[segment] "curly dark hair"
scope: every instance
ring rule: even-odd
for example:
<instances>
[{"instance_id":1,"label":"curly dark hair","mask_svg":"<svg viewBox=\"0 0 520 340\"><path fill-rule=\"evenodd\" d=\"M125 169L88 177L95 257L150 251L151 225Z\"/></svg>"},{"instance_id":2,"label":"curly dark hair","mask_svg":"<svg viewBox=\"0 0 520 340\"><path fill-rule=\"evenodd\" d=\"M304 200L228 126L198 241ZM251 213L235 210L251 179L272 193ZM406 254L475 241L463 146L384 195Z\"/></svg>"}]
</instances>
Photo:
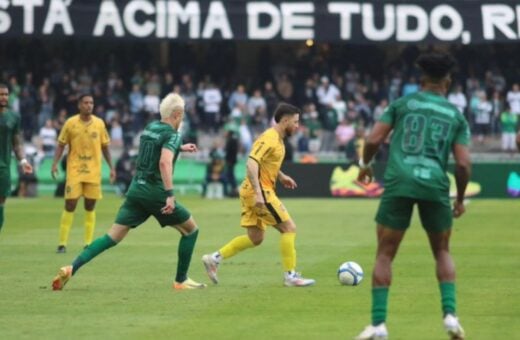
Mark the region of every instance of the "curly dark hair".
<instances>
[{"instance_id":1,"label":"curly dark hair","mask_svg":"<svg viewBox=\"0 0 520 340\"><path fill-rule=\"evenodd\" d=\"M457 63L455 59L449 54L445 52L440 52L437 51L433 52L428 52L423 54L418 57L416 64L421 70L424 74L434 79L441 79L450 74L454 71Z\"/></svg>"}]
</instances>

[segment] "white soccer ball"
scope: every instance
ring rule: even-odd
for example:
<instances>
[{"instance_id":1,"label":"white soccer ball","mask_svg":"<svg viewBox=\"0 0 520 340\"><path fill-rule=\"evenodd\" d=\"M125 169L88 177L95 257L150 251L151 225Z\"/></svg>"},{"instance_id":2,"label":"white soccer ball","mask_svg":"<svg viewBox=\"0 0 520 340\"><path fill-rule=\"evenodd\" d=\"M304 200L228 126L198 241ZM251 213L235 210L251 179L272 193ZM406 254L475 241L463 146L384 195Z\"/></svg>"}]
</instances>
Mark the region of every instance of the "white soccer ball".
<instances>
[{"instance_id":1,"label":"white soccer ball","mask_svg":"<svg viewBox=\"0 0 520 340\"><path fill-rule=\"evenodd\" d=\"M362 280L364 275L363 270L360 265L355 262L349 261L340 265L339 270L338 268L337 274L339 282L343 285L355 286L359 284Z\"/></svg>"}]
</instances>

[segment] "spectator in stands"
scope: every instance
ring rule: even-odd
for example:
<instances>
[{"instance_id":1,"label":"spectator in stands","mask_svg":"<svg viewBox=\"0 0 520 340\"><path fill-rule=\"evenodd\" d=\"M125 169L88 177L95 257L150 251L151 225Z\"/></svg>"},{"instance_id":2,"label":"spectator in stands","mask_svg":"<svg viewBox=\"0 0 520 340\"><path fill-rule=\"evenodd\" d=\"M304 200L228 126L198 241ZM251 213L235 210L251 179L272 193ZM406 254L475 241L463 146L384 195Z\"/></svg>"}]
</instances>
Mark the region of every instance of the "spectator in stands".
<instances>
[{"instance_id":1,"label":"spectator in stands","mask_svg":"<svg viewBox=\"0 0 520 340\"><path fill-rule=\"evenodd\" d=\"M318 118L319 115L315 108L314 104L309 104L307 107L308 117L302 123L308 128L309 138L309 151L312 153L318 153L321 148L322 125Z\"/></svg>"},{"instance_id":2,"label":"spectator in stands","mask_svg":"<svg viewBox=\"0 0 520 340\"><path fill-rule=\"evenodd\" d=\"M38 154L36 158L36 164L40 164L43 159L48 158L52 158L55 152L57 136L57 132L53 124L53 120L49 119L45 123L45 125L40 129L38 137L39 141L39 150Z\"/></svg>"},{"instance_id":3,"label":"spectator in stands","mask_svg":"<svg viewBox=\"0 0 520 340\"><path fill-rule=\"evenodd\" d=\"M517 115L520 115L520 85L516 83L512 85L512 89L507 93L507 101L509 105L511 112Z\"/></svg>"},{"instance_id":4,"label":"spectator in stands","mask_svg":"<svg viewBox=\"0 0 520 340\"><path fill-rule=\"evenodd\" d=\"M226 183L228 186L225 191L228 196L234 197L238 195L237 187L237 183L235 175L235 168L237 161L239 149L239 135L238 126L234 124L227 126L229 127L225 132L226 141L225 146L225 169Z\"/></svg>"},{"instance_id":5,"label":"spectator in stands","mask_svg":"<svg viewBox=\"0 0 520 340\"><path fill-rule=\"evenodd\" d=\"M337 127L335 131L336 141L337 148L341 151L345 151L348 143L354 138L355 134L355 128L351 120L347 119L343 119Z\"/></svg>"},{"instance_id":6,"label":"spectator in stands","mask_svg":"<svg viewBox=\"0 0 520 340\"><path fill-rule=\"evenodd\" d=\"M496 90L493 94L491 102L492 108L491 120L491 124L490 131L491 129L491 134L494 135L498 134L500 126L500 118L501 114L504 110L503 103L500 92Z\"/></svg>"},{"instance_id":7,"label":"spectator in stands","mask_svg":"<svg viewBox=\"0 0 520 340\"><path fill-rule=\"evenodd\" d=\"M259 115L265 115L267 109L267 105L265 100L260 89L259 90L258 88L254 90L253 95L248 99L247 106L247 110L249 114L250 115L254 116Z\"/></svg>"},{"instance_id":8,"label":"spectator in stands","mask_svg":"<svg viewBox=\"0 0 520 340\"><path fill-rule=\"evenodd\" d=\"M501 127L502 135L502 151L515 151L515 138L518 121L518 116L511 111L508 106L505 111L501 113L500 118Z\"/></svg>"},{"instance_id":9,"label":"spectator in stands","mask_svg":"<svg viewBox=\"0 0 520 340\"><path fill-rule=\"evenodd\" d=\"M413 76L411 76L408 80L403 86L402 91L402 96L404 96L415 93L419 91L419 85L417 82L416 78Z\"/></svg>"},{"instance_id":10,"label":"spectator in stands","mask_svg":"<svg viewBox=\"0 0 520 340\"><path fill-rule=\"evenodd\" d=\"M276 88L282 100L283 101L288 102L292 101L292 99L294 92L294 88L292 83L288 75L289 74L283 73L278 79Z\"/></svg>"},{"instance_id":11,"label":"spectator in stands","mask_svg":"<svg viewBox=\"0 0 520 340\"><path fill-rule=\"evenodd\" d=\"M316 91L316 95L318 100L319 110L324 112L326 110L331 109L338 96L342 96L339 90L335 85L330 83L328 76L322 76L319 82L321 82Z\"/></svg>"},{"instance_id":12,"label":"spectator in stands","mask_svg":"<svg viewBox=\"0 0 520 340\"><path fill-rule=\"evenodd\" d=\"M115 114L112 119L110 123L110 134L111 146L118 148L124 147L123 146L123 129L120 121L119 114Z\"/></svg>"},{"instance_id":13,"label":"spectator in stands","mask_svg":"<svg viewBox=\"0 0 520 340\"><path fill-rule=\"evenodd\" d=\"M268 81L264 83L264 91L263 95L266 102L266 111L268 115L268 117L269 121L272 117L271 117L279 102L279 100L278 96L273 87L273 86L272 82Z\"/></svg>"},{"instance_id":14,"label":"spectator in stands","mask_svg":"<svg viewBox=\"0 0 520 340\"><path fill-rule=\"evenodd\" d=\"M9 91L8 104L12 111L17 112L15 113L20 113L20 103L21 87L18 83L16 76L10 76L9 79Z\"/></svg>"},{"instance_id":15,"label":"spectator in stands","mask_svg":"<svg viewBox=\"0 0 520 340\"><path fill-rule=\"evenodd\" d=\"M228 107L230 111L234 109L234 108L238 106L242 108L245 108L248 102L248 96L246 92L245 87L243 84L239 84L235 90L231 95L229 98L228 103Z\"/></svg>"},{"instance_id":16,"label":"spectator in stands","mask_svg":"<svg viewBox=\"0 0 520 340\"><path fill-rule=\"evenodd\" d=\"M203 92L202 98L203 98L204 115L203 120L204 124L203 125L206 131L216 132L218 126L220 115L220 106L223 98L220 90L216 87L214 83L209 82Z\"/></svg>"},{"instance_id":17,"label":"spectator in stands","mask_svg":"<svg viewBox=\"0 0 520 340\"><path fill-rule=\"evenodd\" d=\"M38 101L40 106L38 116L38 129L44 126L47 120L52 119L54 109L53 102L53 96L51 92L49 79L45 77L38 91Z\"/></svg>"},{"instance_id":18,"label":"spectator in stands","mask_svg":"<svg viewBox=\"0 0 520 340\"><path fill-rule=\"evenodd\" d=\"M480 144L484 143L490 132L492 109L492 104L488 101L486 93L482 91L479 96L479 103L476 109L475 116L475 130L477 134L477 139Z\"/></svg>"},{"instance_id":19,"label":"spectator in stands","mask_svg":"<svg viewBox=\"0 0 520 340\"><path fill-rule=\"evenodd\" d=\"M448 97L448 101L457 107L460 113L464 114L467 106L467 101L466 97L463 92L463 89L461 85L457 85L454 90L454 91L449 94Z\"/></svg>"},{"instance_id":20,"label":"spectator in stands","mask_svg":"<svg viewBox=\"0 0 520 340\"><path fill-rule=\"evenodd\" d=\"M21 124L23 132L24 140L30 142L32 138L34 126L37 119L37 104L36 100L32 95L29 87L24 87L21 95L20 102L20 106Z\"/></svg>"},{"instance_id":21,"label":"spectator in stands","mask_svg":"<svg viewBox=\"0 0 520 340\"><path fill-rule=\"evenodd\" d=\"M149 83L147 87L148 88L147 93L143 99L143 109L145 113L145 118L143 123L144 123L140 130L142 130L147 123L152 120L156 118L159 113L159 106L160 102L159 93L156 87L153 83Z\"/></svg>"},{"instance_id":22,"label":"spectator in stands","mask_svg":"<svg viewBox=\"0 0 520 340\"><path fill-rule=\"evenodd\" d=\"M135 133L139 131L144 127L144 123L146 119L144 111L144 97L139 84L132 85L132 90L129 95L129 109L132 116L132 128Z\"/></svg>"},{"instance_id":23,"label":"spectator in stands","mask_svg":"<svg viewBox=\"0 0 520 340\"><path fill-rule=\"evenodd\" d=\"M202 192L203 197L206 197L208 185L211 183L219 183L222 185L223 193L226 194L225 190L227 183L226 179L225 166L225 157L224 152L222 149L221 143L218 139L211 150L209 155L210 161L206 169L206 174Z\"/></svg>"},{"instance_id":24,"label":"spectator in stands","mask_svg":"<svg viewBox=\"0 0 520 340\"><path fill-rule=\"evenodd\" d=\"M316 105L318 103L316 95L316 85L314 80L311 76L305 81L305 84L299 93L298 98L298 103L303 106L312 103Z\"/></svg>"}]
</instances>

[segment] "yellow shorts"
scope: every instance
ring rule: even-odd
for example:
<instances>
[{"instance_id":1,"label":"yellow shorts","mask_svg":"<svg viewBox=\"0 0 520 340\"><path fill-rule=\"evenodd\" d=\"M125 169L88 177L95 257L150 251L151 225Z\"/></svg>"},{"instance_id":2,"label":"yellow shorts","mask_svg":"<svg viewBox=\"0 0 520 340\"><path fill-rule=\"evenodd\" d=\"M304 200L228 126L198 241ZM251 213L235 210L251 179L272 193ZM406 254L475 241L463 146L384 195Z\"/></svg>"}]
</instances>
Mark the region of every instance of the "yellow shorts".
<instances>
[{"instance_id":1,"label":"yellow shorts","mask_svg":"<svg viewBox=\"0 0 520 340\"><path fill-rule=\"evenodd\" d=\"M82 196L88 199L93 199L97 200L102 198L101 184L81 182L77 183L68 183L67 181L65 189L65 199L77 199Z\"/></svg>"},{"instance_id":2,"label":"yellow shorts","mask_svg":"<svg viewBox=\"0 0 520 340\"><path fill-rule=\"evenodd\" d=\"M252 196L250 192L244 193L242 189L240 193L241 209L241 220L240 222L242 227L249 227L256 226L264 231L268 225L273 226L291 219L290 215L282 203L276 195L274 191L268 190L264 191L265 200L266 202L265 207L258 209L255 205L256 202L254 194Z\"/></svg>"}]
</instances>

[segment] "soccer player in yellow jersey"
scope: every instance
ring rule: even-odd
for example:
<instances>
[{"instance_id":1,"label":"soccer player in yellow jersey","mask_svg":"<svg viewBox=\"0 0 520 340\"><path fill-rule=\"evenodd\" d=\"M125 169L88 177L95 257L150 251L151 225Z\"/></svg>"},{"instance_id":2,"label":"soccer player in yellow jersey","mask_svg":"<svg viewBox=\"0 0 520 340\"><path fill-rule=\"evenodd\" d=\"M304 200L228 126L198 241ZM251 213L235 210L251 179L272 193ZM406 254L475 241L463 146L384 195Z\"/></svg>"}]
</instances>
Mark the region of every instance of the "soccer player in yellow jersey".
<instances>
[{"instance_id":1,"label":"soccer player in yellow jersey","mask_svg":"<svg viewBox=\"0 0 520 340\"><path fill-rule=\"evenodd\" d=\"M110 140L103 120L93 115L94 102L92 95L83 95L79 97L78 104L79 113L66 121L58 138L58 146L56 150L51 170L52 176L55 180L58 172L57 165L61 158L66 145L68 145L69 149L67 160L65 196L65 207L61 217L60 225L58 253L65 253L69 234L78 200L82 196L84 197L85 219L85 232L84 237L85 247L92 243L95 225L95 202L102 197L101 188L101 169L102 161L101 156L102 154L110 168L110 179L112 183L115 178L115 171L112 164L109 148Z\"/></svg>"},{"instance_id":2,"label":"soccer player in yellow jersey","mask_svg":"<svg viewBox=\"0 0 520 340\"><path fill-rule=\"evenodd\" d=\"M281 165L285 155L284 138L293 134L298 129L300 111L297 107L283 103L275 109L274 118L276 123L273 128L268 129L255 141L247 162L247 175L240 188L241 213L241 226L247 229L247 234L235 238L213 254L204 255L202 259L209 277L214 284L218 283L217 269L222 260L229 258L246 249L260 245L263 240L267 225L271 225L281 233L281 240L280 244L285 286L296 287L313 285L316 280L303 278L296 271L296 257L295 244L296 226L286 209L275 193L275 185L277 180L286 188L294 189L297 185L295 181L280 170Z\"/></svg>"}]
</instances>

